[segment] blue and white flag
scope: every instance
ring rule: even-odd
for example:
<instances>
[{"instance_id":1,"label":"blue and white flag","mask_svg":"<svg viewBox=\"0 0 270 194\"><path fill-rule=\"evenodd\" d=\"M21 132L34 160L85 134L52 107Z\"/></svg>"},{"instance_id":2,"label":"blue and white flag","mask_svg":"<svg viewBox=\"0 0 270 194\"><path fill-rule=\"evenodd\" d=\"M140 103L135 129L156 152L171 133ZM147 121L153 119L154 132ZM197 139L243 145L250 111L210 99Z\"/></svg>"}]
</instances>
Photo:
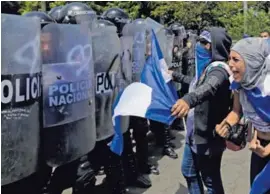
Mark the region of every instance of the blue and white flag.
<instances>
[{"instance_id":1,"label":"blue and white flag","mask_svg":"<svg viewBox=\"0 0 270 194\"><path fill-rule=\"evenodd\" d=\"M141 82L136 82L128 86L123 92L119 94L117 99L114 104L113 109L113 116L112 118L115 130L115 135L111 143L110 148L115 154L121 155L123 150L123 139L121 127L121 116L136 116L145 118L160 122L169 125L177 118L171 115L171 108L176 102L178 98L176 91L172 83L170 75L167 72L168 68L166 63L163 57L159 44L155 34L152 29L151 50L151 55L147 59L142 72L141 77Z\"/></svg>"},{"instance_id":2,"label":"blue and white flag","mask_svg":"<svg viewBox=\"0 0 270 194\"><path fill-rule=\"evenodd\" d=\"M270 172L270 161L269 161L261 172L258 174L253 182L252 187L250 193L250 194L254 194L265 193L270 190L270 180L269 176Z\"/></svg>"},{"instance_id":3,"label":"blue and white flag","mask_svg":"<svg viewBox=\"0 0 270 194\"><path fill-rule=\"evenodd\" d=\"M270 123L270 73L268 73L265 78L262 82L258 84L258 86L250 90L247 90L243 89L246 95L249 102L252 106L258 116L265 122ZM234 90L236 90L241 88L240 84L233 81L231 85L231 89Z\"/></svg>"}]
</instances>

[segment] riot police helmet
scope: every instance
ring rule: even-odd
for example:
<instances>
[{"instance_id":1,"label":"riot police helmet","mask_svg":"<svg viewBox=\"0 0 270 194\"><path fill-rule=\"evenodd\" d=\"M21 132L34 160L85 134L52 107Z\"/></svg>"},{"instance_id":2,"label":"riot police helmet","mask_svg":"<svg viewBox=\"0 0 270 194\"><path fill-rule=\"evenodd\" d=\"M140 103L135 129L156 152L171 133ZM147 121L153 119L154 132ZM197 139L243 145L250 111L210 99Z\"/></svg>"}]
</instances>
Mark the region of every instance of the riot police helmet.
<instances>
[{"instance_id":1,"label":"riot police helmet","mask_svg":"<svg viewBox=\"0 0 270 194\"><path fill-rule=\"evenodd\" d=\"M128 20L129 18L128 14L123 10L119 8L111 8L109 9L104 12L103 12L102 16L105 20L105 18L109 20L112 20L112 22L116 21L117 22L121 22L121 20Z\"/></svg>"},{"instance_id":2,"label":"riot police helmet","mask_svg":"<svg viewBox=\"0 0 270 194\"><path fill-rule=\"evenodd\" d=\"M31 11L33 12L29 12L23 15L23 16L30 17L38 18L39 19L41 24L41 28L42 28L46 25L50 23L56 23L56 22L51 16L44 12L38 11Z\"/></svg>"},{"instance_id":3,"label":"riot police helmet","mask_svg":"<svg viewBox=\"0 0 270 194\"><path fill-rule=\"evenodd\" d=\"M175 34L175 31L179 31L181 26L183 26L179 23L174 23L170 25L170 29L174 31Z\"/></svg>"},{"instance_id":4,"label":"riot police helmet","mask_svg":"<svg viewBox=\"0 0 270 194\"><path fill-rule=\"evenodd\" d=\"M95 13L92 8L85 4L80 2L74 2L67 4L61 9L60 14L59 20L61 23L68 24L79 24L84 21L86 21L93 13L95 16Z\"/></svg>"},{"instance_id":5,"label":"riot police helmet","mask_svg":"<svg viewBox=\"0 0 270 194\"><path fill-rule=\"evenodd\" d=\"M169 28L164 28L165 34L169 36L173 36L174 35L173 31Z\"/></svg>"},{"instance_id":6,"label":"riot police helmet","mask_svg":"<svg viewBox=\"0 0 270 194\"><path fill-rule=\"evenodd\" d=\"M64 6L59 6L52 8L48 13L58 24L60 21L60 13L63 7Z\"/></svg>"},{"instance_id":7,"label":"riot police helmet","mask_svg":"<svg viewBox=\"0 0 270 194\"><path fill-rule=\"evenodd\" d=\"M99 19L101 20L97 20L97 25L100 27L110 26L114 26L115 27L114 23L111 22L111 21L103 19Z\"/></svg>"},{"instance_id":8,"label":"riot police helmet","mask_svg":"<svg viewBox=\"0 0 270 194\"><path fill-rule=\"evenodd\" d=\"M105 19L110 21L115 24L116 28L117 26L117 31L120 37L121 35L122 30L124 26L124 25L130 22L128 14L123 10L119 8L111 8L107 10L101 15L102 20L103 19Z\"/></svg>"},{"instance_id":9,"label":"riot police helmet","mask_svg":"<svg viewBox=\"0 0 270 194\"><path fill-rule=\"evenodd\" d=\"M136 25L140 25L144 24L145 20L141 18L134 20L132 23Z\"/></svg>"}]
</instances>

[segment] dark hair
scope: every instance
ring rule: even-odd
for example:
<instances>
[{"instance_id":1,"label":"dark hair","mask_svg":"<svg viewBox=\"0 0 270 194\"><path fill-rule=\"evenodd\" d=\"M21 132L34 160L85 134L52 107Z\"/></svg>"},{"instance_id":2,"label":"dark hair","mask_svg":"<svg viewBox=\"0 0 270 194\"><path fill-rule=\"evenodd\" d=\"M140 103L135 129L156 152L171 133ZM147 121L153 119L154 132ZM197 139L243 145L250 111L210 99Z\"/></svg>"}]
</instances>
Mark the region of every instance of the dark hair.
<instances>
[{"instance_id":1,"label":"dark hair","mask_svg":"<svg viewBox=\"0 0 270 194\"><path fill-rule=\"evenodd\" d=\"M259 33L268 33L269 37L270 35L270 31L268 30L264 30Z\"/></svg>"}]
</instances>

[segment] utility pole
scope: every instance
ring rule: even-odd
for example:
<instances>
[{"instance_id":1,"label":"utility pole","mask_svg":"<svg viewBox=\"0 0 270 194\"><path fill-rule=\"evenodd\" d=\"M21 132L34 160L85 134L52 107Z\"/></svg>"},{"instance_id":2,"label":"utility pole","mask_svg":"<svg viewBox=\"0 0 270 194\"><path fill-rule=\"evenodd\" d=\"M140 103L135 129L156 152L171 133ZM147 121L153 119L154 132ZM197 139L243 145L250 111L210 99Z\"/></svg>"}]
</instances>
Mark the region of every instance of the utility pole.
<instances>
[{"instance_id":1,"label":"utility pole","mask_svg":"<svg viewBox=\"0 0 270 194\"><path fill-rule=\"evenodd\" d=\"M243 5L244 15L244 32L246 35L247 31L247 14L248 6L247 1L243 1Z\"/></svg>"}]
</instances>

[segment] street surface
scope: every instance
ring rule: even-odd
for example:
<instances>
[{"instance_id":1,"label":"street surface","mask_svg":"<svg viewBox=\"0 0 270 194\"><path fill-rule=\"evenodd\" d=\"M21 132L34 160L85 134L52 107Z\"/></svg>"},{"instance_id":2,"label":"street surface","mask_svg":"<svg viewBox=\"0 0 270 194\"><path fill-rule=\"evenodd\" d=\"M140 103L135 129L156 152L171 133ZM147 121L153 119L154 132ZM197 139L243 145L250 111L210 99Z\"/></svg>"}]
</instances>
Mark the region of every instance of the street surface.
<instances>
[{"instance_id":1,"label":"street surface","mask_svg":"<svg viewBox=\"0 0 270 194\"><path fill-rule=\"evenodd\" d=\"M153 162L158 164L160 172L160 175L150 175L152 182L152 187L148 189L130 188L129 194L188 194L187 190L187 186L184 178L181 173L180 168L183 152L184 136L184 132L179 132L173 131L176 137L177 138L173 141L177 147L175 149L178 154L179 158L175 160L171 159L166 156L161 156L162 149L155 146L150 146L150 151L151 155L150 160ZM222 173L223 183L225 190L225 194L249 194L249 175L250 155L250 151L246 149L238 152L225 151L222 162ZM63 191L63 194L71 194L71 189ZM102 181L103 176L98 178L98 184ZM102 194L102 191L98 193Z\"/></svg>"}]
</instances>

